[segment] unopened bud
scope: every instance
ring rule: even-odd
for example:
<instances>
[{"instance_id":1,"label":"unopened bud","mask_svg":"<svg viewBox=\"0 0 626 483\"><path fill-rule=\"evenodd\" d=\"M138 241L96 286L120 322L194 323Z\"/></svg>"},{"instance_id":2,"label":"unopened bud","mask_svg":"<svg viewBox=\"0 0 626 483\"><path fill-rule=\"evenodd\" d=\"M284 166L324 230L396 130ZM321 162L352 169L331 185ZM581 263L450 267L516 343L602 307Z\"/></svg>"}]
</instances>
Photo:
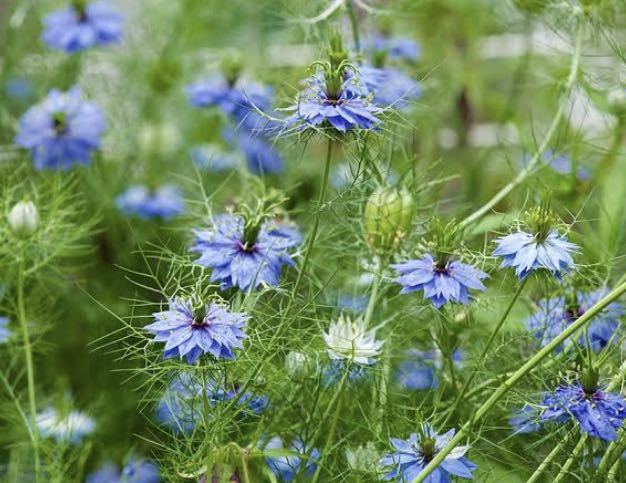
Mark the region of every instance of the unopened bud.
<instances>
[{"instance_id":1,"label":"unopened bud","mask_svg":"<svg viewBox=\"0 0 626 483\"><path fill-rule=\"evenodd\" d=\"M18 235L23 236L29 235L35 232L38 226L39 220L38 210L32 201L23 201L16 204L11 210L8 215L8 223L12 231Z\"/></svg>"},{"instance_id":2,"label":"unopened bud","mask_svg":"<svg viewBox=\"0 0 626 483\"><path fill-rule=\"evenodd\" d=\"M367 243L375 250L387 250L397 247L411 229L414 212L414 202L410 193L406 189L378 188L369 198L366 204L364 214L364 230Z\"/></svg>"}]
</instances>

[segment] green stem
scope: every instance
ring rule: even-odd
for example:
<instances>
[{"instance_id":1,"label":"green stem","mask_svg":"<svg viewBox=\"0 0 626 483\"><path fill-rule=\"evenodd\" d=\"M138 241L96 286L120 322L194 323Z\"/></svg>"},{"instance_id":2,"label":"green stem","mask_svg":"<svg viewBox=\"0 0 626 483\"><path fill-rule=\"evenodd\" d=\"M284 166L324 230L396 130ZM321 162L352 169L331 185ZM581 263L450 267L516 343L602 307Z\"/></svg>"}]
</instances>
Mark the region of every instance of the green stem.
<instances>
[{"instance_id":1,"label":"green stem","mask_svg":"<svg viewBox=\"0 0 626 483\"><path fill-rule=\"evenodd\" d=\"M536 483L556 457L572 439L572 435L571 434L566 437L562 439L544 459L537 468L527 481L526 483Z\"/></svg>"},{"instance_id":2,"label":"green stem","mask_svg":"<svg viewBox=\"0 0 626 483\"><path fill-rule=\"evenodd\" d=\"M574 461L578 459L579 452L581 453L588 438L588 434L584 434L581 438L564 464L561 468L559 472L553 482L554 483L559 483L565 478L569 471Z\"/></svg>"},{"instance_id":3,"label":"green stem","mask_svg":"<svg viewBox=\"0 0 626 483\"><path fill-rule=\"evenodd\" d=\"M460 222L460 227L465 228L481 218L491 210L502 200L529 177L537 172L535 169L539 163L542 155L549 146L556 133L566 111L566 103L562 101L543 140L526 167L508 184L504 187L486 203L476 211ZM568 96L572 89L578 74L582 47L583 33L583 23L579 18L577 33L575 51L571 63L569 75L566 82L563 95Z\"/></svg>"},{"instance_id":4,"label":"green stem","mask_svg":"<svg viewBox=\"0 0 626 483\"><path fill-rule=\"evenodd\" d=\"M17 285L17 299L18 317L23 337L26 366L30 419L32 427L30 431L35 465L35 478L38 483L40 480L39 436L36 422L37 412L35 388L34 366L33 362L32 347L26 314L24 296L24 268L23 263L20 263Z\"/></svg>"},{"instance_id":5,"label":"green stem","mask_svg":"<svg viewBox=\"0 0 626 483\"><path fill-rule=\"evenodd\" d=\"M479 359L472 372L465 382L460 392L459 392L447 417L443 424L443 427L447 423L451 416L453 416L457 408L475 377L485 361L491 347L504 323L522 292L528 278L525 278L519 285L517 290L495 328L492 332L483 350Z\"/></svg>"},{"instance_id":6,"label":"green stem","mask_svg":"<svg viewBox=\"0 0 626 483\"><path fill-rule=\"evenodd\" d=\"M239 452L241 464L241 475L242 483L249 483L251 482L247 465L247 459L242 448Z\"/></svg>"},{"instance_id":7,"label":"green stem","mask_svg":"<svg viewBox=\"0 0 626 483\"><path fill-rule=\"evenodd\" d=\"M594 305L580 317L539 351L502 383L494 393L477 409L472 418L463 425L457 433L453 436L445 447L441 449L416 478L412 483L421 483L467 435L475 423L483 418L509 390L513 387L545 359L552 354L555 349L567 339L586 326L599 313L608 305L626 292L626 282L619 285Z\"/></svg>"},{"instance_id":8,"label":"green stem","mask_svg":"<svg viewBox=\"0 0 626 483\"><path fill-rule=\"evenodd\" d=\"M351 0L347 0L347 8L351 26L355 48L357 55L360 51L360 38L358 25L358 21L354 7Z\"/></svg>"}]
</instances>

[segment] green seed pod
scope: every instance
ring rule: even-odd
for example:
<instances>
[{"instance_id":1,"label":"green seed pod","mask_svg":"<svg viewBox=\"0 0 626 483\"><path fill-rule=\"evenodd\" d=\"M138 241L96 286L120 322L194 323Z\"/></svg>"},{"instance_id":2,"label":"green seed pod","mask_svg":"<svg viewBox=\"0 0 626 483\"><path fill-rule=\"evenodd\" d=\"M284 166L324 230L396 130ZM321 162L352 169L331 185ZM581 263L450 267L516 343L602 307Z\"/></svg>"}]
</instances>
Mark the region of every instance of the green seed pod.
<instances>
[{"instance_id":1,"label":"green seed pod","mask_svg":"<svg viewBox=\"0 0 626 483\"><path fill-rule=\"evenodd\" d=\"M379 251L384 251L396 248L411 229L414 212L414 202L410 193L405 188L399 189L383 187L378 189L369 197L364 210L364 231L366 240L372 249Z\"/></svg>"}]
</instances>

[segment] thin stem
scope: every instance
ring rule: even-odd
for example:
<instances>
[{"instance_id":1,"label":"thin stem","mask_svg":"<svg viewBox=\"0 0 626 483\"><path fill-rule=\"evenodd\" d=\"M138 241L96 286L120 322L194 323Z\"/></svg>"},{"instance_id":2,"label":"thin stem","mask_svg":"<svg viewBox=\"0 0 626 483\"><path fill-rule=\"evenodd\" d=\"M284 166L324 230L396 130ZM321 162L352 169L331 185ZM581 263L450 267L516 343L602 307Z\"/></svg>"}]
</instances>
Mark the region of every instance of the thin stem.
<instances>
[{"instance_id":1,"label":"thin stem","mask_svg":"<svg viewBox=\"0 0 626 483\"><path fill-rule=\"evenodd\" d=\"M17 295L18 317L23 337L26 366L30 419L32 427L30 431L35 464L35 478L38 483L40 480L39 436L36 422L37 412L35 388L34 366L33 361L32 348L25 308L24 291L24 268L23 263L20 263L17 285Z\"/></svg>"},{"instance_id":2,"label":"thin stem","mask_svg":"<svg viewBox=\"0 0 626 483\"><path fill-rule=\"evenodd\" d=\"M358 25L358 21L354 7L352 1L348 0L347 3L347 9L351 25L351 26L355 48L357 55L360 51L360 37Z\"/></svg>"},{"instance_id":3,"label":"thin stem","mask_svg":"<svg viewBox=\"0 0 626 483\"><path fill-rule=\"evenodd\" d=\"M475 377L485 361L491 347L504 323L522 292L528 278L525 278L519 285L517 290L499 321L490 336L481 354L481 355L472 372L465 382L460 392L459 392L447 417L443 424L443 427L453 415Z\"/></svg>"},{"instance_id":4,"label":"thin stem","mask_svg":"<svg viewBox=\"0 0 626 483\"><path fill-rule=\"evenodd\" d=\"M561 468L559 472L553 482L554 483L559 483L568 474L569 470L573 463L578 457L579 453L583 450L585 444L588 438L588 434L584 434L581 438L564 464Z\"/></svg>"},{"instance_id":5,"label":"thin stem","mask_svg":"<svg viewBox=\"0 0 626 483\"><path fill-rule=\"evenodd\" d=\"M537 172L535 169L540 162L542 154L546 151L555 135L564 115L566 111L566 103L562 101L543 140L532 158L524 169L508 184L504 187L486 203L480 208L460 222L460 227L465 228L481 218L529 177ZM578 24L575 51L572 60L569 73L564 90L564 96L568 96L572 89L578 74L582 47L583 33L583 22L579 19Z\"/></svg>"},{"instance_id":6,"label":"thin stem","mask_svg":"<svg viewBox=\"0 0 626 483\"><path fill-rule=\"evenodd\" d=\"M247 459L244 453L244 450L240 448L239 455L240 455L241 467L241 473L242 483L251 483L251 482L247 465Z\"/></svg>"},{"instance_id":7,"label":"thin stem","mask_svg":"<svg viewBox=\"0 0 626 483\"><path fill-rule=\"evenodd\" d=\"M562 439L544 459L530 477L526 483L536 483L556 457L572 439L572 435L571 434L566 437Z\"/></svg>"},{"instance_id":8,"label":"thin stem","mask_svg":"<svg viewBox=\"0 0 626 483\"><path fill-rule=\"evenodd\" d=\"M475 423L483 418L509 390L513 387L545 359L552 354L555 349L567 339L586 326L599 313L608 305L626 292L626 282L619 285L582 315L539 351L501 384L498 388L476 411L471 419L465 423L449 441L447 445L439 451L431 461L414 480L413 483L421 483L467 435Z\"/></svg>"}]
</instances>

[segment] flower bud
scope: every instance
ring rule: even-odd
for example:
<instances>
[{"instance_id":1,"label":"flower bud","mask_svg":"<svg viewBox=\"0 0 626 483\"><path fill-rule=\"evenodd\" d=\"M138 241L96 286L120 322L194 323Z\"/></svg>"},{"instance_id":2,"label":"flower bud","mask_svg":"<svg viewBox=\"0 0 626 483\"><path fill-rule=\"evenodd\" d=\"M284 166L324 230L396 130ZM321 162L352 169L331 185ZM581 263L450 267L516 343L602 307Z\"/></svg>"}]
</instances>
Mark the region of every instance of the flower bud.
<instances>
[{"instance_id":1,"label":"flower bud","mask_svg":"<svg viewBox=\"0 0 626 483\"><path fill-rule=\"evenodd\" d=\"M411 229L414 212L414 203L411 194L404 188L400 190L385 187L377 189L369 198L364 209L364 230L367 243L375 250L387 250L397 247L402 240Z\"/></svg>"},{"instance_id":2,"label":"flower bud","mask_svg":"<svg viewBox=\"0 0 626 483\"><path fill-rule=\"evenodd\" d=\"M12 231L18 235L29 235L35 232L38 226L39 219L37 207L30 201L23 201L16 204L11 210L8 215L8 223Z\"/></svg>"},{"instance_id":3,"label":"flower bud","mask_svg":"<svg viewBox=\"0 0 626 483\"><path fill-rule=\"evenodd\" d=\"M285 369L289 377L294 380L302 380L308 375L310 366L309 357L305 354L300 352L292 351L285 356Z\"/></svg>"}]
</instances>

